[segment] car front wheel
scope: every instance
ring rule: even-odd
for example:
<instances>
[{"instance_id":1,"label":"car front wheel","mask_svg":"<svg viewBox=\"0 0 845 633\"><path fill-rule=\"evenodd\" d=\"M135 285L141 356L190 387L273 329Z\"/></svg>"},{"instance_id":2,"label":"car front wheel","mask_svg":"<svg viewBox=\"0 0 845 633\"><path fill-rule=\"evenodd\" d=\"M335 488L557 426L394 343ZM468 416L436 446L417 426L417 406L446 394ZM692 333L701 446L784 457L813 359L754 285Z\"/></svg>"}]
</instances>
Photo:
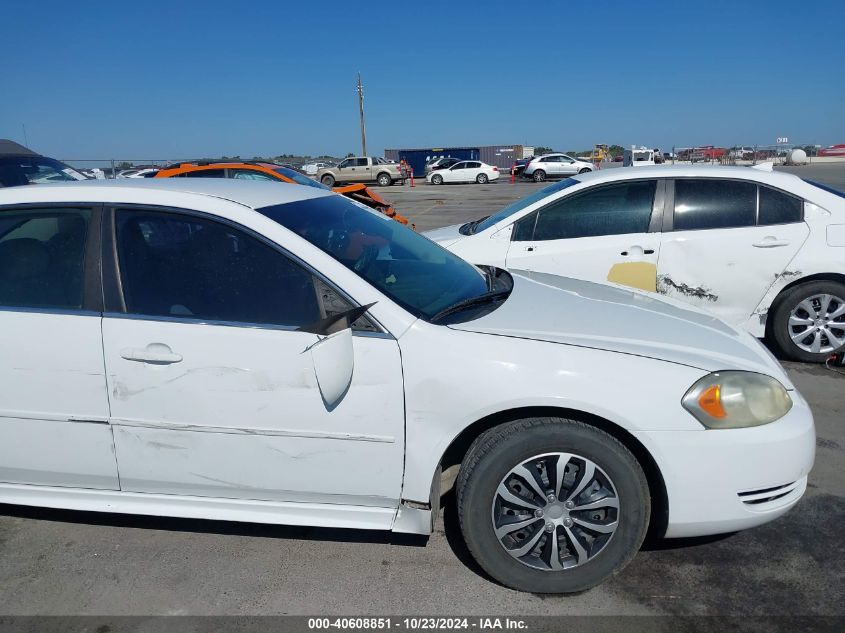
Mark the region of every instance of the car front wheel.
<instances>
[{"instance_id":1,"label":"car front wheel","mask_svg":"<svg viewBox=\"0 0 845 633\"><path fill-rule=\"evenodd\" d=\"M432 184L436 185L440 185L443 183L443 179L441 175L437 174L431 177L431 180Z\"/></svg>"},{"instance_id":2,"label":"car front wheel","mask_svg":"<svg viewBox=\"0 0 845 633\"><path fill-rule=\"evenodd\" d=\"M588 168L584 167L586 168L583 168L577 173L581 174L588 173L592 171L592 169Z\"/></svg>"},{"instance_id":3,"label":"car front wheel","mask_svg":"<svg viewBox=\"0 0 845 633\"><path fill-rule=\"evenodd\" d=\"M322 184L323 184L328 187L333 187L335 184L335 178L330 175L324 175L321 180Z\"/></svg>"},{"instance_id":4,"label":"car front wheel","mask_svg":"<svg viewBox=\"0 0 845 633\"><path fill-rule=\"evenodd\" d=\"M458 513L464 538L472 555L490 576L514 589L538 593L568 593L581 591L597 585L627 565L644 540L650 513L650 497L646 478L637 460L618 440L596 428L577 421L558 418L531 418L499 425L481 435L471 447L462 464L457 482Z\"/></svg>"},{"instance_id":5,"label":"car front wheel","mask_svg":"<svg viewBox=\"0 0 845 633\"><path fill-rule=\"evenodd\" d=\"M835 352L845 349L845 284L833 281L822 280L801 284L787 291L777 302L773 311L770 329L771 337L781 353L793 361L822 363Z\"/></svg>"}]
</instances>

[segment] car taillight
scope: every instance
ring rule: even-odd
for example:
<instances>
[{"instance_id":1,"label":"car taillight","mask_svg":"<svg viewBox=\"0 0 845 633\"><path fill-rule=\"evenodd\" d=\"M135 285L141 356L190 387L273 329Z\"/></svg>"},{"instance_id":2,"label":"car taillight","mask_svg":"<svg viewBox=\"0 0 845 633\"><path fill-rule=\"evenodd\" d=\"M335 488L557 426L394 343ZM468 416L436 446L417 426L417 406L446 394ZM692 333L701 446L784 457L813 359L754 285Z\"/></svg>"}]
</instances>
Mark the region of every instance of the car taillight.
<instances>
[{"instance_id":1,"label":"car taillight","mask_svg":"<svg viewBox=\"0 0 845 633\"><path fill-rule=\"evenodd\" d=\"M499 171L498 167L494 167L496 166L492 167L492 170L497 172Z\"/></svg>"}]
</instances>

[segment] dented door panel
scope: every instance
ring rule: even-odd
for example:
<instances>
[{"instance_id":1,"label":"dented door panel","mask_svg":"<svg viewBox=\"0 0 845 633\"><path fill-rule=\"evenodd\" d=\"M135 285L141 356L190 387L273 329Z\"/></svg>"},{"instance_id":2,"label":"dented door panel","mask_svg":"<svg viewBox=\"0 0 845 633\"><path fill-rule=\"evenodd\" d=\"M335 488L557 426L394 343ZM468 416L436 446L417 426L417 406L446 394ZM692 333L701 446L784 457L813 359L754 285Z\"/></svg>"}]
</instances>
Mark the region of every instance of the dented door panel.
<instances>
[{"instance_id":1,"label":"dented door panel","mask_svg":"<svg viewBox=\"0 0 845 633\"><path fill-rule=\"evenodd\" d=\"M781 225L669 232L663 234L657 274L657 292L687 302L710 311L734 325L746 322L770 287L786 269L808 236L809 230L805 223Z\"/></svg>"},{"instance_id":2,"label":"dented door panel","mask_svg":"<svg viewBox=\"0 0 845 633\"><path fill-rule=\"evenodd\" d=\"M338 402L327 406L320 392L309 348L319 339L315 334L282 329L203 324L113 317L104 319L104 346L117 454L124 489L132 491L264 500L327 502L394 507L400 495L404 439L404 410L401 367L397 342L387 337L354 336L354 370L351 385ZM148 349L165 344L179 361L160 363L127 359L126 349Z\"/></svg>"}]
</instances>

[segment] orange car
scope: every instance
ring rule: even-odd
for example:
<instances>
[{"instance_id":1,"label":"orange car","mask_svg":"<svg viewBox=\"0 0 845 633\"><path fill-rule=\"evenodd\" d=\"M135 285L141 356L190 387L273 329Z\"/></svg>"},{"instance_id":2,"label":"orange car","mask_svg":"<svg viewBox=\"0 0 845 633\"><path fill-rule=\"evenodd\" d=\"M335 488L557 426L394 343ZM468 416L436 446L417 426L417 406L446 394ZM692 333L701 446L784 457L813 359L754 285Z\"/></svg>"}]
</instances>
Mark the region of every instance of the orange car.
<instances>
[{"instance_id":1,"label":"orange car","mask_svg":"<svg viewBox=\"0 0 845 633\"><path fill-rule=\"evenodd\" d=\"M290 168L271 163L261 162L199 162L197 163L185 163L161 169L154 177L159 178L181 177L230 178L252 180L274 180L329 190L326 186ZM407 226L408 220L396 212L391 204L363 184L351 184L330 189L364 204Z\"/></svg>"}]
</instances>

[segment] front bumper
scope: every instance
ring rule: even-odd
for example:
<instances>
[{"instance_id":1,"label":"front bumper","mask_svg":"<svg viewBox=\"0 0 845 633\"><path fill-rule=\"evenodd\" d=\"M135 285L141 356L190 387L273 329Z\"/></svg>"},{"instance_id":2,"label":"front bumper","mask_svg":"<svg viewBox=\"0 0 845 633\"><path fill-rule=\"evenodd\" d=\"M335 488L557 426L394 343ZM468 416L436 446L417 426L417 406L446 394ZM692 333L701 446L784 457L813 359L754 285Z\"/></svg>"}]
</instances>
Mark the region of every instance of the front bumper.
<instances>
[{"instance_id":1,"label":"front bumper","mask_svg":"<svg viewBox=\"0 0 845 633\"><path fill-rule=\"evenodd\" d=\"M669 508L666 537L688 537L733 532L769 522L784 514L798 502L806 490L808 475L814 463L815 451L815 432L812 414L807 403L797 391L790 391L794 404L789 413L775 423L747 429L646 432L636 434L657 461L666 485Z\"/></svg>"}]
</instances>

